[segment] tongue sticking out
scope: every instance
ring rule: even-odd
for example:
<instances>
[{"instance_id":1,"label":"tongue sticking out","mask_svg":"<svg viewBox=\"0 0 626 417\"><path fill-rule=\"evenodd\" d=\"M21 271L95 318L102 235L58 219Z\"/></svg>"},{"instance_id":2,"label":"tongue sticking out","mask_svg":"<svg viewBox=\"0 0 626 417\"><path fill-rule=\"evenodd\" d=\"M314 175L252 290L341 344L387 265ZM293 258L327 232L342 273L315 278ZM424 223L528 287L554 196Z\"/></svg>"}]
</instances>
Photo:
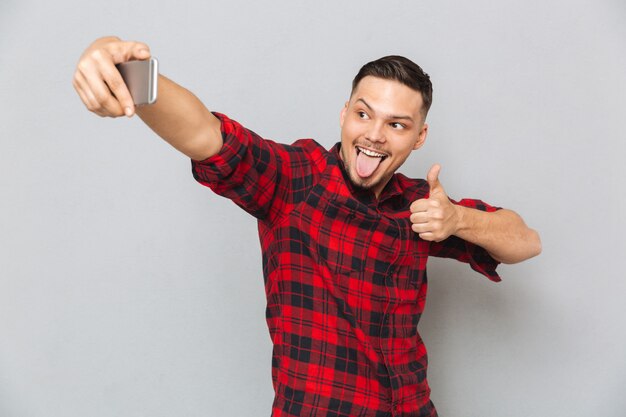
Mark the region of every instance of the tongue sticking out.
<instances>
[{"instance_id":1,"label":"tongue sticking out","mask_svg":"<svg viewBox=\"0 0 626 417\"><path fill-rule=\"evenodd\" d=\"M358 152L356 160L356 170L358 175L362 178L366 178L371 176L381 162L382 158L378 157L371 157L366 155L362 152Z\"/></svg>"}]
</instances>

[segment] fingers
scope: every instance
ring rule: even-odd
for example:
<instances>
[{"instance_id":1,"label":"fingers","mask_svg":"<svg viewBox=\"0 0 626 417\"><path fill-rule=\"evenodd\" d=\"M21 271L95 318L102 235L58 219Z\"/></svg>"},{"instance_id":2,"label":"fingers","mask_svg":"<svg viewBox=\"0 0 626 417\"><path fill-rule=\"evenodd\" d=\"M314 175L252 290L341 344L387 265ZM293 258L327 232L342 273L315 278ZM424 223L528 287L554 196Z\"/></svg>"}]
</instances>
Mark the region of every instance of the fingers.
<instances>
[{"instance_id":1,"label":"fingers","mask_svg":"<svg viewBox=\"0 0 626 417\"><path fill-rule=\"evenodd\" d=\"M442 167L438 164L434 164L430 169L427 175L427 179L430 189L428 198L419 199L413 202L410 207L410 218L412 230L425 240L438 242L447 238L457 230L458 222L458 216L455 215L456 212L439 181L439 174Z\"/></svg>"},{"instance_id":2,"label":"fingers","mask_svg":"<svg viewBox=\"0 0 626 417\"><path fill-rule=\"evenodd\" d=\"M104 117L117 117L123 115L121 104L113 95L104 80L104 76L101 72L100 68L109 66L116 70L110 58L105 51L100 49L94 52L86 54L80 60L74 75L73 84L85 106L92 112Z\"/></svg>"},{"instance_id":3,"label":"fingers","mask_svg":"<svg viewBox=\"0 0 626 417\"><path fill-rule=\"evenodd\" d=\"M427 241L434 241L438 242L443 240L446 239L441 237L433 231L420 226L421 225L412 225L412 230L416 233L417 233L420 238Z\"/></svg>"},{"instance_id":4,"label":"fingers","mask_svg":"<svg viewBox=\"0 0 626 417\"><path fill-rule=\"evenodd\" d=\"M131 117L134 113L135 107L129 91L115 65L127 61L139 59L146 59L150 57L149 47L145 43L122 41L116 38L102 38L93 43L85 52L78 63L74 76L73 85L82 101L89 110L103 117L119 117L125 115Z\"/></svg>"},{"instance_id":5,"label":"fingers","mask_svg":"<svg viewBox=\"0 0 626 417\"><path fill-rule=\"evenodd\" d=\"M98 98L92 87L90 87L89 83L82 74L76 74L74 80L74 86L85 106L92 112L102 117L111 117L115 115L102 104L102 98Z\"/></svg>"},{"instance_id":6,"label":"fingers","mask_svg":"<svg viewBox=\"0 0 626 417\"><path fill-rule=\"evenodd\" d=\"M418 233L419 237L424 240L429 241L434 241L439 242L445 239L437 238L434 233L430 232L425 232L423 233Z\"/></svg>"},{"instance_id":7,"label":"fingers","mask_svg":"<svg viewBox=\"0 0 626 417\"><path fill-rule=\"evenodd\" d=\"M445 218L443 211L435 207L433 207L428 210L412 213L410 216L411 223L416 224L421 224L425 223L441 221Z\"/></svg>"},{"instance_id":8,"label":"fingers","mask_svg":"<svg viewBox=\"0 0 626 417\"><path fill-rule=\"evenodd\" d=\"M141 42L127 41L121 41L119 42L115 42L107 45L105 49L110 55L113 60L113 64L117 64L133 60L144 60L150 58L150 49L147 44Z\"/></svg>"},{"instance_id":9,"label":"fingers","mask_svg":"<svg viewBox=\"0 0 626 417\"><path fill-rule=\"evenodd\" d=\"M411 204L410 208L410 212L413 213L426 211L430 208L439 208L441 205L439 201L431 199L418 199Z\"/></svg>"},{"instance_id":10,"label":"fingers","mask_svg":"<svg viewBox=\"0 0 626 417\"><path fill-rule=\"evenodd\" d=\"M115 66L104 65L99 68L101 77L110 93L112 93L116 101L115 106L115 110L120 110L124 114L129 117L134 114L135 106L131 95L119 72Z\"/></svg>"},{"instance_id":11,"label":"fingers","mask_svg":"<svg viewBox=\"0 0 626 417\"><path fill-rule=\"evenodd\" d=\"M420 235L422 239L430 241L440 241L446 237L443 232L445 215L439 201L430 199L420 199L413 202L410 207L410 218L412 231Z\"/></svg>"},{"instance_id":12,"label":"fingers","mask_svg":"<svg viewBox=\"0 0 626 417\"><path fill-rule=\"evenodd\" d=\"M420 238L427 241L434 241L439 242L446 239L448 236L434 230L426 225L418 224L413 224L411 227L413 232L417 233Z\"/></svg>"},{"instance_id":13,"label":"fingers","mask_svg":"<svg viewBox=\"0 0 626 417\"><path fill-rule=\"evenodd\" d=\"M82 74L77 72L74 76L73 81L73 85L80 97L83 102L88 109L93 112L98 112L97 108L99 107L98 102L89 88L87 83Z\"/></svg>"},{"instance_id":14,"label":"fingers","mask_svg":"<svg viewBox=\"0 0 626 417\"><path fill-rule=\"evenodd\" d=\"M94 70L96 71L89 71L84 75L88 85L88 87L95 98L98 106L97 109L104 113L106 115L112 117L118 117L124 115L124 112L120 103L113 95L109 87L104 80L104 76L100 71Z\"/></svg>"},{"instance_id":15,"label":"fingers","mask_svg":"<svg viewBox=\"0 0 626 417\"><path fill-rule=\"evenodd\" d=\"M106 62L100 62L99 69L102 77L110 90L118 101L123 113L129 117L134 114L135 108L132 97L118 70ZM142 60L147 59L151 56L149 47L145 43L139 42L127 42L118 42L111 45L109 49L114 64L135 60Z\"/></svg>"},{"instance_id":16,"label":"fingers","mask_svg":"<svg viewBox=\"0 0 626 417\"><path fill-rule=\"evenodd\" d=\"M433 231L432 228L425 224L413 224L411 227L414 232L420 234L427 233L431 233L432 235Z\"/></svg>"},{"instance_id":17,"label":"fingers","mask_svg":"<svg viewBox=\"0 0 626 417\"><path fill-rule=\"evenodd\" d=\"M426 223L428 222L430 218L428 212L424 211L422 212L412 213L410 216L410 220L412 224Z\"/></svg>"}]
</instances>

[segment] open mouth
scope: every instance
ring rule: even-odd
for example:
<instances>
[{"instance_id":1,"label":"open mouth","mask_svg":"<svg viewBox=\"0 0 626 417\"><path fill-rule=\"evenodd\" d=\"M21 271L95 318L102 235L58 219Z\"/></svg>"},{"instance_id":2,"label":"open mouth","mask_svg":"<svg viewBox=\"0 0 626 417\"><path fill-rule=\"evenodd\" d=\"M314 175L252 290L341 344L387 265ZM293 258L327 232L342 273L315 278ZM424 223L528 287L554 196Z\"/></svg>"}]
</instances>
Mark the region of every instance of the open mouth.
<instances>
[{"instance_id":1,"label":"open mouth","mask_svg":"<svg viewBox=\"0 0 626 417\"><path fill-rule=\"evenodd\" d=\"M357 157L361 152L364 154L370 157L377 158L381 158L381 160L384 160L388 155L370 150L365 148L362 148L358 146L355 146L355 147L357 151Z\"/></svg>"},{"instance_id":2,"label":"open mouth","mask_svg":"<svg viewBox=\"0 0 626 417\"><path fill-rule=\"evenodd\" d=\"M368 149L357 146L355 147L357 153L356 162L356 170L359 177L363 178L367 178L371 176L376 170L382 161L388 157L388 155L383 153L378 152Z\"/></svg>"}]
</instances>

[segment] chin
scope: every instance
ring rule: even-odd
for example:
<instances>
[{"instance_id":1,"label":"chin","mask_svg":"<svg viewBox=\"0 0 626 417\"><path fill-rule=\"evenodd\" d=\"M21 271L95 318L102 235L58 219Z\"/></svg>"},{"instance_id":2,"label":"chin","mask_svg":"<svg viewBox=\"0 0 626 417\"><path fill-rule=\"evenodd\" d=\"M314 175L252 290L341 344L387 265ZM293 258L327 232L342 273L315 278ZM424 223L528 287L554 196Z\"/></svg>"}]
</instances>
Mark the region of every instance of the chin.
<instances>
[{"instance_id":1,"label":"chin","mask_svg":"<svg viewBox=\"0 0 626 417\"><path fill-rule=\"evenodd\" d=\"M349 173L350 179L353 185L363 190L368 190L376 192L380 191L378 188L384 183L385 177L384 175L378 175L374 177L365 179L359 177L357 173L350 168Z\"/></svg>"}]
</instances>

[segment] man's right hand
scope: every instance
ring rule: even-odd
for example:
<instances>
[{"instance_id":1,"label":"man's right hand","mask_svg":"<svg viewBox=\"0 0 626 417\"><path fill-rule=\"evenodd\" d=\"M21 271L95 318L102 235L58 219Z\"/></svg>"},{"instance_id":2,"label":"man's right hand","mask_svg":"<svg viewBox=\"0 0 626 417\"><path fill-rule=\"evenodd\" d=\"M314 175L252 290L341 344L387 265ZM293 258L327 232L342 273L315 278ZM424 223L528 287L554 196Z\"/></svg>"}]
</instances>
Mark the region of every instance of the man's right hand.
<instances>
[{"instance_id":1,"label":"man's right hand","mask_svg":"<svg viewBox=\"0 0 626 417\"><path fill-rule=\"evenodd\" d=\"M124 62L135 60L145 60L150 58L150 51L148 45L140 42L123 41L116 37L105 37L96 40L87 48L79 59L73 79L73 86L88 110L102 117L120 117L125 115L131 117L135 112L135 107L129 91L115 65Z\"/></svg>"},{"instance_id":2,"label":"man's right hand","mask_svg":"<svg viewBox=\"0 0 626 417\"><path fill-rule=\"evenodd\" d=\"M159 73L158 82L158 100L155 104L135 107L129 91L115 65L132 60L145 60L150 58L150 48L144 43L123 41L116 37L104 37L93 42L82 55L77 65L73 80L73 85L86 107L95 114L104 117L132 116L136 112L143 122L162 138L182 153L195 160L201 161L214 155L221 150L223 143L220 120L210 112L194 94Z\"/></svg>"}]
</instances>

